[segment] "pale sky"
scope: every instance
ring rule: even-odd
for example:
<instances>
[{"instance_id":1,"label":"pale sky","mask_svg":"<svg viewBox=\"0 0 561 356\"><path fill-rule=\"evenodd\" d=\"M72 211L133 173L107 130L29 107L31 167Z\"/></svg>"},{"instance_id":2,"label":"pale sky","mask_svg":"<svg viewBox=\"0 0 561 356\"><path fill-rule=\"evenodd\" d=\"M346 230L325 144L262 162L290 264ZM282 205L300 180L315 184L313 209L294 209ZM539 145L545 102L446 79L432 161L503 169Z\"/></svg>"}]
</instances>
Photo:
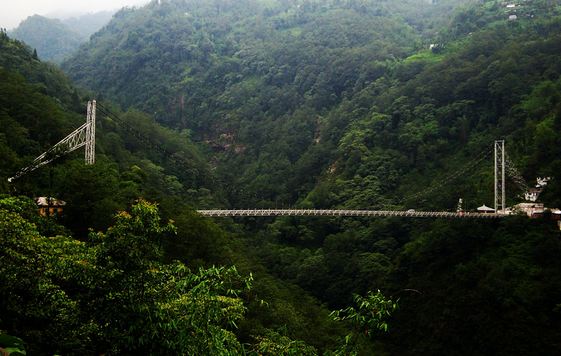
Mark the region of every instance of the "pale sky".
<instances>
[{"instance_id":1,"label":"pale sky","mask_svg":"<svg viewBox=\"0 0 561 356\"><path fill-rule=\"evenodd\" d=\"M118 9L125 6L141 5L146 3L150 0L0 0L0 28L6 28L9 30L18 26L20 22L29 16L37 14L54 18L53 14L63 14L72 15Z\"/></svg>"}]
</instances>

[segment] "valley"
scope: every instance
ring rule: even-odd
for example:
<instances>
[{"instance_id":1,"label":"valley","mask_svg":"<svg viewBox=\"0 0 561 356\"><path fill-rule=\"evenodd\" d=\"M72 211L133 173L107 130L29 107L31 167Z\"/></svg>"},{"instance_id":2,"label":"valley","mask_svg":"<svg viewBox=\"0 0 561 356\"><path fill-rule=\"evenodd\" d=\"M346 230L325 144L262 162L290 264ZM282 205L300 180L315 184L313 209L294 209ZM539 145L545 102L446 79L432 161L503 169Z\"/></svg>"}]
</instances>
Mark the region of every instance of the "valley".
<instances>
[{"instance_id":1,"label":"valley","mask_svg":"<svg viewBox=\"0 0 561 356\"><path fill-rule=\"evenodd\" d=\"M57 65L42 59L33 46L0 32L0 283L0 350L15 345L30 354L357 355L480 355L550 355L561 351L561 210L561 2L554 0L503 1L447 0L162 0L122 9ZM39 215L35 198L43 197L47 208ZM50 202L60 209L47 214Z\"/></svg>"}]
</instances>

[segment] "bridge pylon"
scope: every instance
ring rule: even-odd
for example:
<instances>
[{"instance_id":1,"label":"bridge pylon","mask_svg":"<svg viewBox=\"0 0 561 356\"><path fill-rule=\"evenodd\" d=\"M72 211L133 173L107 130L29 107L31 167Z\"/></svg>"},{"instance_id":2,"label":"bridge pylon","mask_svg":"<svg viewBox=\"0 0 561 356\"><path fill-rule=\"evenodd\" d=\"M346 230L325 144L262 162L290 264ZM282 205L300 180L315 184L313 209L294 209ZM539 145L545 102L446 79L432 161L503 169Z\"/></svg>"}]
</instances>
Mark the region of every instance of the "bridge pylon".
<instances>
[{"instance_id":1,"label":"bridge pylon","mask_svg":"<svg viewBox=\"0 0 561 356\"><path fill-rule=\"evenodd\" d=\"M506 195L505 172L506 161L505 158L505 140L496 140L494 146L494 205L495 213L504 212L506 205Z\"/></svg>"},{"instance_id":2,"label":"bridge pylon","mask_svg":"<svg viewBox=\"0 0 561 356\"><path fill-rule=\"evenodd\" d=\"M96 111L96 100L88 101L87 110L86 122L81 126L53 146L48 150L33 160L31 164L23 168L8 179L8 182L12 182L24 175L38 168L51 162L57 158L69 153L85 145L85 164L90 165L95 163L95 133Z\"/></svg>"},{"instance_id":3,"label":"bridge pylon","mask_svg":"<svg viewBox=\"0 0 561 356\"><path fill-rule=\"evenodd\" d=\"M91 165L95 163L95 134L96 112L96 99L88 102L87 110L86 125L86 132L85 155L85 165Z\"/></svg>"}]
</instances>

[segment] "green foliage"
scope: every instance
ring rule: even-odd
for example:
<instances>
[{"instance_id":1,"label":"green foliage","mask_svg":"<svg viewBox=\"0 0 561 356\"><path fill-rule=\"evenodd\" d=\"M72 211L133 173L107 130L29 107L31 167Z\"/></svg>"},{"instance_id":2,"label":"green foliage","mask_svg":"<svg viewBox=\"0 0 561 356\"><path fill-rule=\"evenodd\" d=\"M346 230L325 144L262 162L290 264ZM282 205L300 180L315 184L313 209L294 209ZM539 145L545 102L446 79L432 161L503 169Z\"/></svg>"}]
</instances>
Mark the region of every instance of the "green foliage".
<instances>
[{"instance_id":1,"label":"green foliage","mask_svg":"<svg viewBox=\"0 0 561 356\"><path fill-rule=\"evenodd\" d=\"M387 320L398 307L397 302L394 302L390 299L386 299L379 289L376 293L369 291L365 297L358 295L354 295L354 299L357 309L351 306L341 310L337 310L331 313L331 317L337 321L347 321L351 326L352 332L345 337L344 345L335 352L336 355L358 355L358 339L365 336L370 338L378 331L388 332L388 325Z\"/></svg>"},{"instance_id":2,"label":"green foliage","mask_svg":"<svg viewBox=\"0 0 561 356\"><path fill-rule=\"evenodd\" d=\"M10 356L25 356L26 354L24 343L21 339L10 335L5 334L0 331L0 351L3 355Z\"/></svg>"},{"instance_id":3,"label":"green foliage","mask_svg":"<svg viewBox=\"0 0 561 356\"><path fill-rule=\"evenodd\" d=\"M316 349L300 341L294 341L275 332L270 332L264 336L257 337L257 342L254 347L253 352L259 355L280 355L284 356L295 355L312 356L318 354Z\"/></svg>"},{"instance_id":4,"label":"green foliage","mask_svg":"<svg viewBox=\"0 0 561 356\"><path fill-rule=\"evenodd\" d=\"M70 156L50 171L41 169L18 182L18 189L32 195L49 191L69 202L63 222L85 240L87 228L95 229L87 243L72 240L64 230L48 235L26 201L8 200L1 204L7 252L3 278L17 288L3 292L2 309L0 327L35 343L83 353L242 353L244 342L255 353L326 353L344 331L328 320L326 310L309 293L334 310L350 304L352 294L359 294L358 305L338 311L353 331L338 353L372 354L384 349L393 354L533 354L554 354L559 347L559 242L552 223L515 218L499 222L437 222L394 220L284 218L265 222L250 220L243 227L229 220L220 227L202 219L186 207L265 207L282 206L452 210L461 196L470 210L492 200L492 163L487 158L475 166L465 165L498 138L506 138L508 153L529 182L537 176L553 177L542 196L548 206L561 206L561 143L559 6L557 1L526 1L517 21L507 21L505 5L497 1L439 1L436 6L424 1L189 1L155 1L140 9L124 9L75 57L63 65L74 78L126 108L126 112L104 102L121 120L99 114L98 165L87 168ZM0 175L6 177L83 122L81 99L59 71L34 59L33 52L2 33L0 39L0 155ZM176 219L177 234L157 217L156 207L141 200L131 213L120 213L114 226L107 231L114 210L122 210L140 196L159 201L164 220ZM235 270L214 266L235 264L243 274L256 272L251 292ZM380 295L367 292L382 289L400 297L400 310ZM390 312L392 331L373 340L368 336L385 327ZM519 192L508 182L508 202L517 202ZM137 109L151 113L165 128ZM2 193L10 189L0 176ZM460 172L453 181L446 179L452 172ZM27 327L36 324L44 326L40 331ZM383 305L372 314L371 305Z\"/></svg>"},{"instance_id":5,"label":"green foliage","mask_svg":"<svg viewBox=\"0 0 561 356\"><path fill-rule=\"evenodd\" d=\"M92 234L93 240L88 244L63 236L47 238L39 235L35 227L17 213L2 210L0 226L0 269L3 286L0 307L0 326L29 340L29 351L34 352L106 352L117 353L142 351L151 353L218 354L241 352L242 347L232 330L243 316L246 310L240 297L242 292L250 289L252 278L242 278L235 268L213 267L192 272L181 263L161 264L162 250L158 248L162 236L175 230L172 225L162 225L156 205L141 201L128 213L123 212L117 215L115 224L105 233Z\"/></svg>"},{"instance_id":6,"label":"green foliage","mask_svg":"<svg viewBox=\"0 0 561 356\"><path fill-rule=\"evenodd\" d=\"M457 354L492 353L502 354L555 353L559 336L559 320L554 311L557 304L561 280L558 275L559 261L554 257L560 249L559 232L550 222L529 221L525 218L513 218L492 225L480 223L434 223L425 232L417 233L413 241L406 245L398 260L393 273L397 283L393 283L393 289L397 291L406 286L416 290L401 292L400 309L392 320L392 325L398 326L389 335L391 347L389 351L404 354L438 354L453 349ZM476 345L465 343L469 340L479 340Z\"/></svg>"},{"instance_id":7,"label":"green foliage","mask_svg":"<svg viewBox=\"0 0 561 356\"><path fill-rule=\"evenodd\" d=\"M107 10L96 12L83 14L75 17L66 18L61 20L64 24L87 40L90 36L96 32L108 23L112 17L115 11L113 10Z\"/></svg>"},{"instance_id":8,"label":"green foliage","mask_svg":"<svg viewBox=\"0 0 561 356\"><path fill-rule=\"evenodd\" d=\"M26 175L15 182L15 186L19 191L34 196L54 196L68 202L64 222L74 231L85 238L89 227L99 230L107 227L115 210L123 209L139 196L162 201L172 196L184 207L184 201L204 202L215 205L210 188L214 181L205 162L187 136L161 127L145 114L133 111L123 115L119 110L113 109L114 115L123 116L121 125L98 111L97 164L86 168L75 153L58 160L53 164ZM5 193L12 189L6 179L28 164L36 157L83 123L83 106L77 92L60 72L49 65L33 60L31 51L19 42L11 39L2 31L0 37L0 118L0 150L4 158L0 164L0 192ZM147 145L143 137L149 137L152 144ZM135 127L134 135L129 131L129 127ZM157 150L165 144L167 150Z\"/></svg>"},{"instance_id":9,"label":"green foliage","mask_svg":"<svg viewBox=\"0 0 561 356\"><path fill-rule=\"evenodd\" d=\"M58 68L50 64L41 62L33 58L33 51L23 43L9 38L5 31L0 31L0 67L14 75L17 73L25 78L18 80L27 84L35 84L33 90L35 95L41 94L55 98L61 103L70 108L77 109L76 105L81 106L77 92ZM17 100L11 104L13 105L18 104L21 99L16 95ZM3 96L4 101L8 98L12 97L13 93L7 92L11 94L7 98ZM34 108L31 102L29 108ZM22 115L29 114L24 111ZM43 114L42 115L48 114L48 111ZM26 90L30 91L30 87Z\"/></svg>"},{"instance_id":10,"label":"green foliage","mask_svg":"<svg viewBox=\"0 0 561 356\"><path fill-rule=\"evenodd\" d=\"M57 19L51 19L38 15L34 15L21 22L17 28L10 32L10 36L24 42L36 50L35 55L40 57L41 59L54 62L59 63L78 49L79 45L85 41L85 39Z\"/></svg>"},{"instance_id":11,"label":"green foliage","mask_svg":"<svg viewBox=\"0 0 561 356\"><path fill-rule=\"evenodd\" d=\"M46 253L59 243L52 243L38 234L35 226L24 219L18 214L2 210L0 214L0 236L1 240L0 271L2 288L1 293L1 308L0 327L13 334L20 335L34 344L29 344L28 351L35 352L39 350L36 345L51 343L62 349L78 347L76 340L87 337L89 325L79 323L80 315L78 306L74 300L62 290L53 279L56 274L54 266L59 271L67 262L50 257L57 254ZM77 261L85 248L81 243L72 242L64 246L69 256L75 256Z\"/></svg>"},{"instance_id":12,"label":"green foliage","mask_svg":"<svg viewBox=\"0 0 561 356\"><path fill-rule=\"evenodd\" d=\"M28 220L32 219L36 217L35 211L36 207L35 203L30 199L26 197L14 197L6 195L7 196L0 196L0 209L13 213L16 213L23 216Z\"/></svg>"},{"instance_id":13,"label":"green foliage","mask_svg":"<svg viewBox=\"0 0 561 356\"><path fill-rule=\"evenodd\" d=\"M12 324L5 328L32 340L31 352L38 353L37 348L59 352L66 350L83 354L140 348L170 353L187 348L196 354L235 352L241 348L233 332L240 323L243 329L239 333L244 342L251 342L250 336L266 333L268 327L290 329L290 337L302 339L324 348L337 336L327 318L327 310L303 292L266 275L254 292L265 295L273 307L264 313L259 302L250 299L251 317L241 320L245 307L232 293L245 288L243 283L234 282L236 271L212 265L242 265L245 274L260 265L245 258L242 244L235 243L231 235L194 213L187 205L215 207L220 199L217 183L197 149L189 140L189 131L178 133L161 127L145 114L132 110L124 114L118 108L103 102L113 113L109 117L98 111L96 165L84 166L79 155L72 154L24 176L9 186L6 178L83 122L83 107L77 94L65 78L51 67L33 59L32 51L0 32L0 62L1 85L0 116L3 120L0 126L0 150L7 153L2 161L0 188L4 192L16 190L32 196L46 195L64 199L67 204L60 218L39 218L32 200L2 196L0 206L30 222L29 229L42 238L30 241L33 258L48 258L48 264L32 264L29 275L23 275L22 280L32 281L17 290L22 309L15 303L9 313L2 313ZM125 214L119 215L116 227L108 230L115 210L123 210L140 196L159 200L162 214L177 221L177 237L146 236L146 226ZM196 309L208 304L216 307L213 318L220 318L219 310L230 313L215 326L209 324L205 314ZM54 301L36 292L29 294L25 291L35 285L49 285L48 293L60 296ZM154 208L150 206L137 214L153 222ZM55 222L66 224L84 244L70 238L70 232ZM185 288L174 286L178 276L184 276ZM22 276L21 261L11 271ZM197 272L191 272L174 260L180 260ZM205 341L197 344L192 338L196 336ZM169 294L160 295L164 284ZM91 227L93 239L86 239ZM38 247L36 241L48 241ZM159 228L150 230L159 235ZM216 348L212 351L209 339ZM130 234L134 239L121 236Z\"/></svg>"},{"instance_id":14,"label":"green foliage","mask_svg":"<svg viewBox=\"0 0 561 356\"><path fill-rule=\"evenodd\" d=\"M373 208L420 204L451 208L461 193L465 201L489 200L488 190L479 189L443 192L435 201L401 201L447 173L454 170L496 137L511 135L516 128L501 123L528 122L511 111L538 82L559 76L555 51L557 22L555 4L538 1L525 4L517 22L508 22L505 5L495 1L443 1L431 6L427 1L390 1L267 2L246 0L233 3L220 1L199 2L183 1L153 2L143 8L122 10L106 28L93 37L89 47L63 65L70 75L82 84L104 92L126 107L133 106L155 114L156 119L172 127L190 130L193 139L206 145L217 177L224 182L225 196L233 207L273 207L302 203L319 207L331 206ZM488 185L488 174L484 179L462 178L461 186ZM430 43L438 45L438 54L428 48ZM322 189L330 194L315 194L314 189ZM469 172L483 177L482 170ZM437 178L428 181L418 176ZM509 153L519 149L509 146ZM517 163L526 159L516 156Z\"/></svg>"},{"instance_id":15,"label":"green foliage","mask_svg":"<svg viewBox=\"0 0 561 356\"><path fill-rule=\"evenodd\" d=\"M226 194L231 205L269 207L281 204L292 204L313 188L317 179L333 157L333 149L337 142L328 126L333 119L324 115L384 75L396 60L412 54L419 44L422 33L435 31L429 27L442 20L438 15L451 10L447 6L430 6L425 0L389 1L244 1L180 1L152 2L145 7L120 11L108 26L92 37L91 43L73 58L65 62L63 67L78 83L102 92L125 107L133 106L144 111L154 113L157 120L171 127L191 130L193 139L208 146L210 159L220 179L225 182Z\"/></svg>"}]
</instances>

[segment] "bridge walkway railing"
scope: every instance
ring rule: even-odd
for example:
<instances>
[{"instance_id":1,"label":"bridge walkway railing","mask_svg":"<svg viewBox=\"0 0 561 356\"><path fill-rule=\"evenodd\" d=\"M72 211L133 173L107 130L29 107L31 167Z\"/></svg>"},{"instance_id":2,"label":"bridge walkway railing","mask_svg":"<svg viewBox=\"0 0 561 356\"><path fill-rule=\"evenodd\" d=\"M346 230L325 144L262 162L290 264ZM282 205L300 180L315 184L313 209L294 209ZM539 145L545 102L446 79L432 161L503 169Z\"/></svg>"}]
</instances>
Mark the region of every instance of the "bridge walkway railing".
<instances>
[{"instance_id":1,"label":"bridge walkway railing","mask_svg":"<svg viewBox=\"0 0 561 356\"><path fill-rule=\"evenodd\" d=\"M406 210L402 211L382 210L355 210L333 209L236 209L226 210L215 209L211 210L198 210L199 214L209 217L264 217L287 216L330 216L335 217L339 216L356 217L397 217L420 218L449 218L453 219L457 218L470 219L468 218L487 219L492 219L504 217L506 215L493 213L465 212L427 211L420 211Z\"/></svg>"}]
</instances>

